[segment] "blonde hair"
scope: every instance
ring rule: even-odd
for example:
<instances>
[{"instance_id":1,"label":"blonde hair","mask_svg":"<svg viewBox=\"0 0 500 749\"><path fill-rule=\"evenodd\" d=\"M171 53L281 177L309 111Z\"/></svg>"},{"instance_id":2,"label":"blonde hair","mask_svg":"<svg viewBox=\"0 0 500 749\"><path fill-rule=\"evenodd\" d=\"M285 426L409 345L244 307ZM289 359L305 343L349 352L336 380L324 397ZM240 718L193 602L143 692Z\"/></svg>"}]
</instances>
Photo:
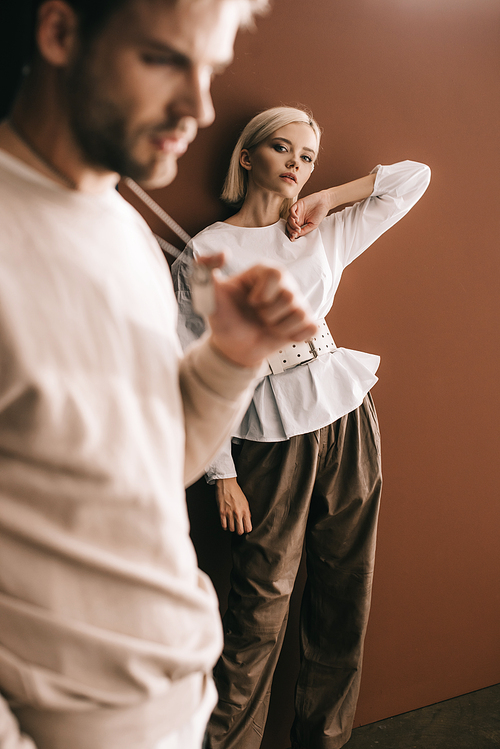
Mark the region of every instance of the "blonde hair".
<instances>
[{"instance_id":1,"label":"blonde hair","mask_svg":"<svg viewBox=\"0 0 500 749\"><path fill-rule=\"evenodd\" d=\"M237 204L243 201L246 195L248 184L248 172L240 165L240 154L243 149L251 151L263 142L278 129L292 123L299 122L307 124L311 127L317 138L318 148L320 143L321 129L308 110L294 107L282 106L265 110L253 117L243 130L236 144L231 157L230 163L221 194L221 199L230 204ZM279 215L286 218L291 206L297 199L284 199Z\"/></svg>"}]
</instances>

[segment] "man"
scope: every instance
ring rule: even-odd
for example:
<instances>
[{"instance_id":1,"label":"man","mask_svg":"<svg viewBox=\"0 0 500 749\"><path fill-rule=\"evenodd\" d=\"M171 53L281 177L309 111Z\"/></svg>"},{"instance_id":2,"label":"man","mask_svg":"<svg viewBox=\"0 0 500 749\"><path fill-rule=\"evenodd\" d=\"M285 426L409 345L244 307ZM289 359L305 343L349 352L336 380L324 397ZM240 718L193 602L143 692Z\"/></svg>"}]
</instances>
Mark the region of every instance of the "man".
<instances>
[{"instance_id":1,"label":"man","mask_svg":"<svg viewBox=\"0 0 500 749\"><path fill-rule=\"evenodd\" d=\"M259 4L252 0L40 0L37 7L35 47L28 72L7 120L0 125L0 702L0 749L194 749L200 745L205 723L215 701L210 673L222 644L216 599L210 583L198 570L189 537L183 485L197 478L245 409L263 358L289 340L302 340L315 333L314 325L280 270L260 266L229 280L214 279L215 303L210 335L183 357L175 334L176 308L168 269L146 225L114 188L120 173L158 187L174 179L177 161L201 126L209 125L214 116L210 93L211 76L230 62L235 33Z\"/></svg>"}]
</instances>

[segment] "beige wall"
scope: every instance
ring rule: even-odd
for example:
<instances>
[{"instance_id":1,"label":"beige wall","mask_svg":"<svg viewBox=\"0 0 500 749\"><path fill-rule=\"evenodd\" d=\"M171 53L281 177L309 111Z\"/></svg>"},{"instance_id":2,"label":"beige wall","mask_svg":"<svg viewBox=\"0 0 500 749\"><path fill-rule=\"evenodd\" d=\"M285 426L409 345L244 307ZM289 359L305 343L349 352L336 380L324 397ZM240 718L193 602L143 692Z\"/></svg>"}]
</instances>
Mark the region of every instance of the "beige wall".
<instances>
[{"instance_id":1,"label":"beige wall","mask_svg":"<svg viewBox=\"0 0 500 749\"><path fill-rule=\"evenodd\" d=\"M356 723L361 724L500 682L499 501L499 347L500 221L499 196L500 154L500 2L490 0L276 0L272 14L258 23L258 33L239 37L235 64L213 87L218 121L200 136L182 161L178 181L155 196L191 234L226 214L216 198L238 130L257 110L280 103L308 105L324 128L323 153L309 186L311 191L360 176L376 165L407 158L424 161L434 170L431 186L415 210L346 271L330 320L334 336L341 345L381 354L380 383L373 389L382 428L385 482L372 615L367 640L364 676ZM194 534L202 564L213 573L224 596L227 589L228 539L219 531L209 492L202 483L189 492ZM286 746L297 653L295 602L264 747Z\"/></svg>"}]
</instances>

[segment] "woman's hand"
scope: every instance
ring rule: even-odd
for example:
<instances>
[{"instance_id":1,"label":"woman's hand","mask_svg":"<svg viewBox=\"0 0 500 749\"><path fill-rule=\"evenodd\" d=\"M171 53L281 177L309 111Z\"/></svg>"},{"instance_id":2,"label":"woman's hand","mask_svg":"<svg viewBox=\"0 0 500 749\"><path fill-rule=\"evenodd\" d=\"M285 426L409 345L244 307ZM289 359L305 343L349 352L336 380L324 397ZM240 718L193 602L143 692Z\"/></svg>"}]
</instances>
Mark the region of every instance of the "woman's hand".
<instances>
[{"instance_id":1,"label":"woman's hand","mask_svg":"<svg viewBox=\"0 0 500 749\"><path fill-rule=\"evenodd\" d=\"M300 199L291 207L287 222L286 230L291 241L305 235L318 227L321 222L328 214L332 207L330 195L328 191L321 191L312 194Z\"/></svg>"},{"instance_id":2,"label":"woman's hand","mask_svg":"<svg viewBox=\"0 0 500 749\"><path fill-rule=\"evenodd\" d=\"M332 210L337 207L365 199L372 195L376 178L375 171L362 178L312 194L298 200L290 210L286 230L291 241L307 234L318 227L321 222L328 214Z\"/></svg>"},{"instance_id":3,"label":"woman's hand","mask_svg":"<svg viewBox=\"0 0 500 749\"><path fill-rule=\"evenodd\" d=\"M216 483L216 496L222 527L225 530L235 531L240 535L252 531L251 514L248 501L238 483L236 478L228 478L226 479L218 479Z\"/></svg>"}]
</instances>

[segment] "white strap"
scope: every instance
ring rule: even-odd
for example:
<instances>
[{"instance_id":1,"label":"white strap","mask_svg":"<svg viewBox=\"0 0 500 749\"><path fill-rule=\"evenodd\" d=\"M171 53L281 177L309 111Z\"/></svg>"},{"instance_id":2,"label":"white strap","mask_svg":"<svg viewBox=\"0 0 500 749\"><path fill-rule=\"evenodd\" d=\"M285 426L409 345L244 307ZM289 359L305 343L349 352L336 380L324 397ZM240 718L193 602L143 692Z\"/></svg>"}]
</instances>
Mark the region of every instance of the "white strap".
<instances>
[{"instance_id":1,"label":"white strap","mask_svg":"<svg viewBox=\"0 0 500 749\"><path fill-rule=\"evenodd\" d=\"M154 233L154 236L161 248L163 252L168 254L176 258L183 252L160 236Z\"/></svg>"},{"instance_id":2,"label":"white strap","mask_svg":"<svg viewBox=\"0 0 500 749\"><path fill-rule=\"evenodd\" d=\"M191 238L189 234L183 230L181 226L162 208L133 180L128 177L124 177L123 181L142 201L146 205L150 208L161 221L167 226L187 245ZM176 257L183 252L163 239L155 235L161 247L170 254Z\"/></svg>"}]
</instances>

